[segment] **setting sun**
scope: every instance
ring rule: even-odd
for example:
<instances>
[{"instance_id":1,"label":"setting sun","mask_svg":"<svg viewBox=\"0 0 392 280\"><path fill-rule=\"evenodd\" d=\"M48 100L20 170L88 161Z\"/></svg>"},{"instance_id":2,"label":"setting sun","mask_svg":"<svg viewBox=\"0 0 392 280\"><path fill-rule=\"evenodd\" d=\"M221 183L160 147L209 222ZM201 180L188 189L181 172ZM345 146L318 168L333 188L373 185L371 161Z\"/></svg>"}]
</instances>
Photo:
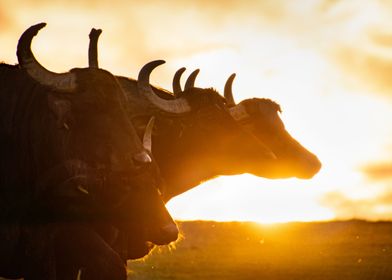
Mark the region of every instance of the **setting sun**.
<instances>
[{"instance_id":1,"label":"setting sun","mask_svg":"<svg viewBox=\"0 0 392 280\"><path fill-rule=\"evenodd\" d=\"M234 178L228 177L223 177L212 182L208 182L184 194L180 197L173 199L168 205L169 210L174 213L178 210L180 220L200 220L233 221L254 221L262 223L286 222L291 221L314 221L329 220L334 218L334 213L327 208L319 205L318 200L319 195L311 183L298 183L294 179L274 181L265 180L260 182L260 179L250 175L242 175Z\"/></svg>"}]
</instances>

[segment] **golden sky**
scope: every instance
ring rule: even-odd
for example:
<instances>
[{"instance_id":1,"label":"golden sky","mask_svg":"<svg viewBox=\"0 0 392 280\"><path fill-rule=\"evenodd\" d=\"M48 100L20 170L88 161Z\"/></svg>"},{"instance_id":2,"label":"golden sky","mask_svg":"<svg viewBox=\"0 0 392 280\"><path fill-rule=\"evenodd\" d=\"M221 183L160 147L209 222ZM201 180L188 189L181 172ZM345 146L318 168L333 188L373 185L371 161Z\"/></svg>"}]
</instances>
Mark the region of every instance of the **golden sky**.
<instances>
[{"instance_id":1,"label":"golden sky","mask_svg":"<svg viewBox=\"0 0 392 280\"><path fill-rule=\"evenodd\" d=\"M16 46L18 38L27 27L40 22L48 22L47 26L33 42L33 49L39 60L49 69L59 72L87 65L88 33L92 27L104 29L99 44L100 66L116 74L136 77L140 67L151 60L163 59L168 62L153 73L152 82L170 90L173 73L180 67L185 66L188 74L196 68L202 69L196 84L201 87L213 87L221 91L228 76L235 71L237 77L233 87L237 101L251 97L267 97L279 102L283 110L282 117L289 132L322 160L323 168L313 180L268 180L248 175L218 178L170 201L168 206L173 216L179 219L249 220L264 222L291 221L306 221L339 218L392 219L392 100L392 1L380 0L311 0L210 1L205 0L191 1L174 0L162 1L71 1L39 0L23 1L1 0L0 5L0 59L11 64L16 63Z\"/></svg>"}]
</instances>

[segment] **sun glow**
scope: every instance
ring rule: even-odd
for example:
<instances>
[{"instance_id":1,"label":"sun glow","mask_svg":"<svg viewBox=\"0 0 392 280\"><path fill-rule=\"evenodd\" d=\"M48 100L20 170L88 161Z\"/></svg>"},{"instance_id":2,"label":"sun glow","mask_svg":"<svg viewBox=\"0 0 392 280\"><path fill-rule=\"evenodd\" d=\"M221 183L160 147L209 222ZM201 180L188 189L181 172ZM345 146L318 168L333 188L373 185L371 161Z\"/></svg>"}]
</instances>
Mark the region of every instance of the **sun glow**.
<instances>
[{"instance_id":1,"label":"sun glow","mask_svg":"<svg viewBox=\"0 0 392 280\"><path fill-rule=\"evenodd\" d=\"M171 200L167 205L169 210L180 220L201 220L199 219L222 221L254 221L262 223L288 222L291 221L314 221L329 220L334 218L334 214L331 210L321 206L317 203L318 191L309 184L304 186L293 180L279 180L275 181L263 180L250 175L243 175L232 177L222 177L211 182L207 182L200 186L178 197Z\"/></svg>"},{"instance_id":2,"label":"sun glow","mask_svg":"<svg viewBox=\"0 0 392 280\"><path fill-rule=\"evenodd\" d=\"M289 4L285 1L255 1L251 2L231 1L224 7L217 2L195 1L191 6L182 1L159 2L146 1L130 5L128 1L119 1L116 5L103 1L28 1L23 5L17 1L5 0L0 5L0 60L12 64L16 62L15 48L19 35L26 27L45 20L49 24L33 42L33 50L39 60L50 69L57 72L87 65L88 33L92 27L103 29L99 47L100 66L116 74L135 77L143 64L154 59L165 59L168 63L153 72L152 82L170 90L173 74L179 68L185 66L188 74L197 68L202 69L195 84L201 87L214 87L221 92L229 74L238 73L233 86L236 101L253 97L271 98L280 104L283 110L282 117L288 131L300 142L319 157L323 164L322 170L312 180L268 180L248 175L217 178L171 200L167 205L175 219L200 219L226 221L249 220L267 223L293 221L308 221L346 218L391 219L392 213L390 195L391 173L371 180L363 168L379 162L390 164L392 153L392 127L386 123L392 119L392 87L390 81L392 51L390 35L392 28L391 5L386 1L296 1Z\"/></svg>"},{"instance_id":3,"label":"sun glow","mask_svg":"<svg viewBox=\"0 0 392 280\"><path fill-rule=\"evenodd\" d=\"M251 51L242 51L240 59L238 52L224 50L200 54L188 60L191 65L207 65L206 70L201 72L199 83L208 87L204 77L224 84L227 74L221 75L228 69L236 67L238 75L233 88L238 101L253 96L270 98L280 103L283 109L282 117L288 131L306 147L318 155L323 164L323 169L314 179L307 181L294 179L288 180L264 180L247 175L223 178L206 183L198 188L172 200L168 205L174 216L180 219L210 219L222 221L237 220L251 220L266 223L296 221L328 220L335 218L336 214L322 203L323 194L339 191L349 199L357 199L364 196L370 196L374 191L369 189L364 181L364 176L358 169L367 162L375 161L385 154L385 149L392 134L392 129L385 128L385 124L379 120L392 118L391 106L383 97L366 95L366 91L348 88L341 80L341 73L336 71L336 66L319 50L296 45L294 41L282 48L289 39L282 39L269 37L271 45L264 47L255 41L259 51L269 54L261 63L242 64L238 61L249 62L256 54ZM214 73L208 69L217 69L220 61L224 61L225 71ZM188 205L200 204L200 207L189 209ZM275 42L278 47L274 49L271 42Z\"/></svg>"}]
</instances>

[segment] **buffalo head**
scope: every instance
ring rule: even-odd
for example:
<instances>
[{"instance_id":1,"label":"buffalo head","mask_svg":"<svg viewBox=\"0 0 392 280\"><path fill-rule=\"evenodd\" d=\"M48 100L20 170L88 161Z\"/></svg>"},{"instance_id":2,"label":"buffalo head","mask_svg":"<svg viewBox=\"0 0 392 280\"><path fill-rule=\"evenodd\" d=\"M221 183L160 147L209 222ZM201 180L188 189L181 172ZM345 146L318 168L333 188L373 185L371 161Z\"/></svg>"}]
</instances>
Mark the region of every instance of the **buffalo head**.
<instances>
[{"instance_id":1,"label":"buffalo head","mask_svg":"<svg viewBox=\"0 0 392 280\"><path fill-rule=\"evenodd\" d=\"M133 91L131 80L120 79L121 84L132 100L132 95L139 95L139 99L146 98L155 109L154 111L145 110L141 112L130 113L130 118L136 123L146 117L152 112L156 112L156 125L152 150L160 168L167 187L163 192L165 200L195 186L203 181L219 175L225 175L246 173L257 163L263 162L267 164L275 159L274 155L255 137L244 130L232 117L225 104L225 100L214 89L203 89L190 86L177 98L170 97L166 98L162 97L162 93L150 86L149 77L152 70L164 61L154 61L145 65L139 73L137 84L138 93Z\"/></svg>"},{"instance_id":2,"label":"buffalo head","mask_svg":"<svg viewBox=\"0 0 392 280\"><path fill-rule=\"evenodd\" d=\"M229 78L225 86L225 97L231 114L243 127L254 135L271 149L277 158L276 162L272 165L260 168L259 172L260 176L272 178L276 178L295 177L307 179L312 177L321 169L321 164L318 158L304 147L288 133L282 121L279 116L281 109L277 103L271 100L256 98L244 100L237 105L235 104L232 91L232 83L236 74L232 74Z\"/></svg>"},{"instance_id":3,"label":"buffalo head","mask_svg":"<svg viewBox=\"0 0 392 280\"><path fill-rule=\"evenodd\" d=\"M82 194L99 196L104 202L114 188L124 192L111 201L115 203L129 190L132 176L139 173L142 169L150 166L152 162L151 155L142 144L135 130L126 113L126 97L114 76L106 70L93 68L73 69L69 72L61 74L52 72L44 68L35 58L31 50L31 40L45 24L41 23L31 27L24 32L19 41L17 51L20 67L37 83L44 89L40 92L40 96L46 96L47 112L42 112L36 116L38 122L48 130L52 130L47 139L38 133L34 134L32 141L38 143L36 152L37 160L47 166L49 170L44 170L40 176L41 182L40 187L45 188L52 194L58 190L73 194L74 190Z\"/></svg>"}]
</instances>

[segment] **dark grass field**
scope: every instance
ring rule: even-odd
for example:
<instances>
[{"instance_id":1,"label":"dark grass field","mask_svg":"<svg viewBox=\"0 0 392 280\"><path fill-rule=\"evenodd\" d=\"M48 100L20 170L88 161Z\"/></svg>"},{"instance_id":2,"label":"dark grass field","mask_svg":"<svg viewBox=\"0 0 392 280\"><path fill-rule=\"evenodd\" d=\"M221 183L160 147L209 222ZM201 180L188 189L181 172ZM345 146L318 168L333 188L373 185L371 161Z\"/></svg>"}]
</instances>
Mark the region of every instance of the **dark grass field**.
<instances>
[{"instance_id":1,"label":"dark grass field","mask_svg":"<svg viewBox=\"0 0 392 280\"><path fill-rule=\"evenodd\" d=\"M189 280L193 279L236 280L261 279L265 280L310 279L320 279L355 280L370 279L385 280L392 279L392 223L384 222L373 223L360 221L348 221L344 222L312 223L295 223L265 226L253 223L184 222L178 223L183 233L183 239L176 244L176 248L164 248L156 250L145 260L129 262L128 265L130 270L129 279L138 280L172 280L176 279Z\"/></svg>"},{"instance_id":2,"label":"dark grass field","mask_svg":"<svg viewBox=\"0 0 392 280\"><path fill-rule=\"evenodd\" d=\"M234 222L230 223L206 222L184 222L178 223L184 236L173 248L164 247L155 249L148 257L143 260L128 262L130 271L128 280L259 280L319 280L323 279L344 280L392 280L392 222L381 222L348 221L344 222L310 223L294 223L266 226L253 223Z\"/></svg>"}]
</instances>

